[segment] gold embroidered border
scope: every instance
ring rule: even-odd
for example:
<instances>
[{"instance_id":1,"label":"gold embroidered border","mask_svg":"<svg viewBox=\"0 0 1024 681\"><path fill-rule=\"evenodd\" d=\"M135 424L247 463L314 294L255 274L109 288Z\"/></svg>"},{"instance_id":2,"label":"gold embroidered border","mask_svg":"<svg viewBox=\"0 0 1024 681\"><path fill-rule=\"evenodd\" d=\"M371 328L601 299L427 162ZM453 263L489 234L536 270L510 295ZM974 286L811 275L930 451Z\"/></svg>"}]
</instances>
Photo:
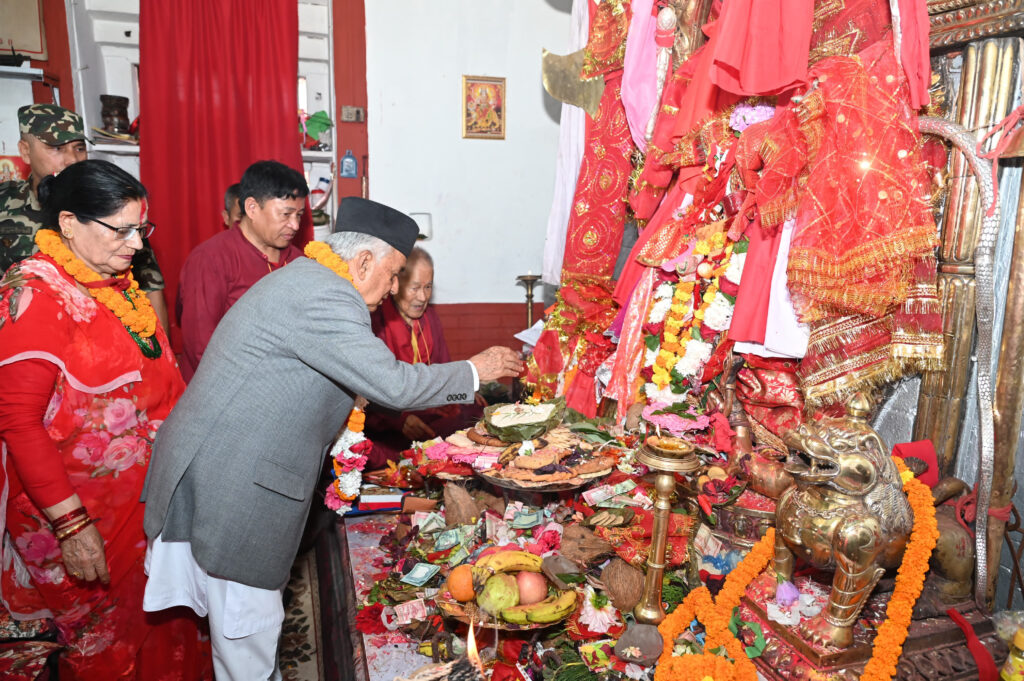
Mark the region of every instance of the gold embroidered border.
<instances>
[{"instance_id":1,"label":"gold embroidered border","mask_svg":"<svg viewBox=\"0 0 1024 681\"><path fill-rule=\"evenodd\" d=\"M790 252L787 273L791 282L795 280L809 286L845 286L849 280L864 277L878 277L899 266L906 267L910 258L928 253L939 244L934 228L928 225L922 225L896 233L858 245L844 251L842 255L837 257L821 249L794 246Z\"/></svg>"}]
</instances>

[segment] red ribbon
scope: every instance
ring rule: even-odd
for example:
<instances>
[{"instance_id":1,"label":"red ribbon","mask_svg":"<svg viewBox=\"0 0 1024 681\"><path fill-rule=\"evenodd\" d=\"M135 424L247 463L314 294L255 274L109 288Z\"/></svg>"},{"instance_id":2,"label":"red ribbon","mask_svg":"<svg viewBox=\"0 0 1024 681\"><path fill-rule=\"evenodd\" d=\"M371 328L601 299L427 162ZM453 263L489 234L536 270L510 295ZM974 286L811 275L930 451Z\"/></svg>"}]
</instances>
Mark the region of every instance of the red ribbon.
<instances>
[{"instance_id":1,"label":"red ribbon","mask_svg":"<svg viewBox=\"0 0 1024 681\"><path fill-rule=\"evenodd\" d=\"M952 503L955 508L955 516L959 524L974 537L975 535L974 531L969 527L969 523L973 523L976 518L977 508L977 485L975 485L973 491L956 499L945 503ZM1009 521L1012 507L1012 503L1000 508L990 508L988 512L989 516L997 519L1005 523Z\"/></svg>"},{"instance_id":2,"label":"red ribbon","mask_svg":"<svg viewBox=\"0 0 1024 681\"><path fill-rule=\"evenodd\" d=\"M959 627L966 637L968 649L974 659L978 669L978 681L998 681L999 675L995 662L990 652L979 640L973 628L963 615L951 607L945 612Z\"/></svg>"},{"instance_id":3,"label":"red ribbon","mask_svg":"<svg viewBox=\"0 0 1024 681\"><path fill-rule=\"evenodd\" d=\"M979 157L988 159L992 161L993 201L985 216L991 216L998 204L998 181L997 174L999 157L1007 149L1019 122L1024 118L1024 104L1014 110L991 129L978 143L976 149ZM1001 136L991 152L982 153L982 147L989 138L997 134Z\"/></svg>"}]
</instances>

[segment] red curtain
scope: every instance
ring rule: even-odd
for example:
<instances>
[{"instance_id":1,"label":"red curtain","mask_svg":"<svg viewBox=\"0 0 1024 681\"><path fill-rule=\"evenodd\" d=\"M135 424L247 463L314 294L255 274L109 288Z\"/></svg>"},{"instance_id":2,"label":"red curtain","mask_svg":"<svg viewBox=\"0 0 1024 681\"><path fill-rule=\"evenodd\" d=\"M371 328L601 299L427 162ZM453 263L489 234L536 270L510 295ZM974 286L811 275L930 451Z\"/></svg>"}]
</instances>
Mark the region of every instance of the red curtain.
<instances>
[{"instance_id":1,"label":"red curtain","mask_svg":"<svg viewBox=\"0 0 1024 681\"><path fill-rule=\"evenodd\" d=\"M181 267L190 250L223 229L220 216L225 188L239 180L246 167L257 160L274 159L303 171L297 113L298 35L298 4L291 0L142 0L140 8L140 151L141 179L150 193L150 219L159 226L151 240L167 284L165 292L169 310L174 310ZM308 209L303 230L295 240L301 245L313 236Z\"/></svg>"}]
</instances>

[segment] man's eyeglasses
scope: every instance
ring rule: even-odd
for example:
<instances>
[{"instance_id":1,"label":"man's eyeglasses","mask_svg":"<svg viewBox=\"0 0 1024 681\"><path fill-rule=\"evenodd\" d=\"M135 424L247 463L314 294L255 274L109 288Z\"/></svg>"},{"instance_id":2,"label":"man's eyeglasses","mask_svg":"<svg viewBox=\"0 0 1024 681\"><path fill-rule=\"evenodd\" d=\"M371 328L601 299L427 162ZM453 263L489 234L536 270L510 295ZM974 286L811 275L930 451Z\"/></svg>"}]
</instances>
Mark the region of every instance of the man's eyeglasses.
<instances>
[{"instance_id":1,"label":"man's eyeglasses","mask_svg":"<svg viewBox=\"0 0 1024 681\"><path fill-rule=\"evenodd\" d=\"M125 241L130 240L137 232L142 239L149 238L157 226L153 223L148 221L137 226L116 227L96 218L90 218L88 219L99 224L115 232L117 239Z\"/></svg>"}]
</instances>

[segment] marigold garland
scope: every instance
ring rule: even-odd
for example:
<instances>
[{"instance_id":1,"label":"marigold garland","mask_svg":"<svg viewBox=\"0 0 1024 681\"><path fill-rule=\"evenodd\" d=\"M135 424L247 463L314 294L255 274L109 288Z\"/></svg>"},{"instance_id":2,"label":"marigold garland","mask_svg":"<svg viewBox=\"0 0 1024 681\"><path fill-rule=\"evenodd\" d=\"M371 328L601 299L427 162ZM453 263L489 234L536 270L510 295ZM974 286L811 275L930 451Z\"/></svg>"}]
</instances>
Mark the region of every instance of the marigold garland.
<instances>
[{"instance_id":1,"label":"marigold garland","mask_svg":"<svg viewBox=\"0 0 1024 681\"><path fill-rule=\"evenodd\" d=\"M88 293L96 300L112 311L127 329L142 338L151 338L156 330L157 316L148 298L140 290L130 270L124 276L130 283L128 289L122 293L113 287L87 288ZM86 284L100 281L104 278L94 271L72 253L62 240L58 233L49 229L39 229L36 234L34 240L40 251L51 258L79 283Z\"/></svg>"},{"instance_id":2,"label":"marigold garland","mask_svg":"<svg viewBox=\"0 0 1024 681\"><path fill-rule=\"evenodd\" d=\"M897 666L908 631L914 607L922 591L931 556L939 535L935 513L934 501L930 489L912 475L900 458L892 457L903 479L903 487L914 515L913 529L895 580L895 588L886 608L886 620L879 626L873 645L873 653L861 676L861 681L889 681L897 673Z\"/></svg>"},{"instance_id":3,"label":"marigold garland","mask_svg":"<svg viewBox=\"0 0 1024 681\"><path fill-rule=\"evenodd\" d=\"M339 276L351 283L354 283L347 264L343 259L332 250L328 244L318 241L310 241L304 248L304 254L332 271Z\"/></svg>"},{"instance_id":4,"label":"marigold garland","mask_svg":"<svg viewBox=\"0 0 1024 681\"><path fill-rule=\"evenodd\" d=\"M660 390L671 384L671 372L685 355L687 344L693 339L701 340L700 330L707 311L714 301L720 287L720 278L727 271L733 248L733 243L726 243L725 235L719 232L712 235L709 240L698 241L693 249L695 254L707 256L713 251L721 250L723 254L718 265L711 270L707 278L710 283L698 299L693 298L697 282L680 280L677 284L666 320L659 350L654 364L652 381Z\"/></svg>"},{"instance_id":5,"label":"marigold garland","mask_svg":"<svg viewBox=\"0 0 1024 681\"><path fill-rule=\"evenodd\" d=\"M764 568L774 553L774 529L770 529L762 539L729 575L717 598L713 600L705 586L695 590L658 626L664 641L664 649L655 672L655 681L700 681L707 675L716 681L756 679L756 670L739 642L728 630L731 615L750 583ZM903 487L914 514L914 526L897 574L895 588L886 608L886 620L879 626L873 645L873 653L860 677L861 681L890 681L894 677L911 620L913 609L922 590L938 535L933 498L928 487L914 477L899 458L893 457L903 481ZM706 633L705 651L723 647L734 662L730 663L721 656L708 652L701 655L672 656L675 640L695 618L705 625Z\"/></svg>"},{"instance_id":6,"label":"marigold garland","mask_svg":"<svg viewBox=\"0 0 1024 681\"><path fill-rule=\"evenodd\" d=\"M654 681L701 681L708 675L716 681L756 681L757 673L753 663L747 656L743 644L729 631L729 623L733 613L750 583L766 568L774 554L775 528L770 528L761 539L728 575L724 585L717 597L713 599L706 586L702 586L690 592L682 602L658 627L663 639L663 651L655 670ZM675 641L679 634L686 629L695 618L704 625L706 633L704 653L700 655L673 656ZM731 659L709 652L722 647Z\"/></svg>"}]
</instances>

